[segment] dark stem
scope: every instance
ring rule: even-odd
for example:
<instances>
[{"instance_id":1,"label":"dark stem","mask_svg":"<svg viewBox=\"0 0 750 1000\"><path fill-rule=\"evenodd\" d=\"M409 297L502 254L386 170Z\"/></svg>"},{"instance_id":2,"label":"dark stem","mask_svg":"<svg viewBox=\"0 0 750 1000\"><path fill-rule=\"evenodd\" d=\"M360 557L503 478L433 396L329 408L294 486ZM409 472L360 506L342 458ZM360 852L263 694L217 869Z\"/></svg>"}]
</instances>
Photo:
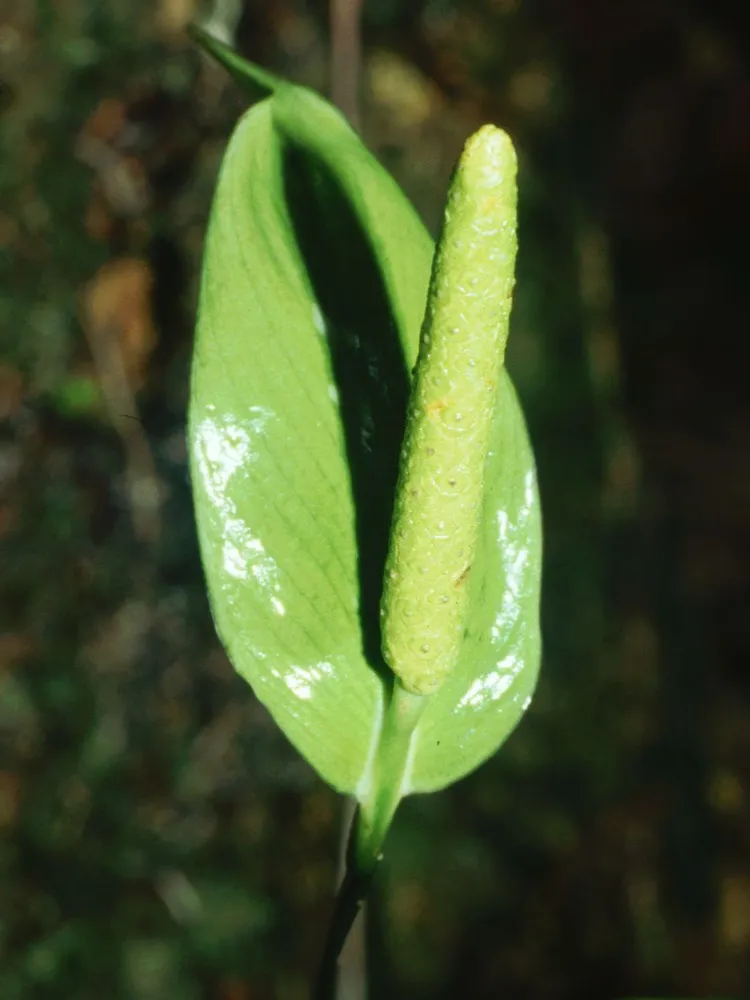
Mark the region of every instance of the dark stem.
<instances>
[{"instance_id":1,"label":"dark stem","mask_svg":"<svg viewBox=\"0 0 750 1000\"><path fill-rule=\"evenodd\" d=\"M369 788L355 814L347 846L345 875L338 893L313 998L317 1000L335 1000L338 959L353 924L363 904L381 858L384 841L405 789L411 743L415 729L426 703L424 697L409 693L396 681L389 697Z\"/></svg>"},{"instance_id":2,"label":"dark stem","mask_svg":"<svg viewBox=\"0 0 750 1000\"><path fill-rule=\"evenodd\" d=\"M331 0L330 9L331 53L331 100L343 113L355 129L360 128L359 101L359 93L361 54L360 20L362 0Z\"/></svg>"},{"instance_id":3,"label":"dark stem","mask_svg":"<svg viewBox=\"0 0 750 1000\"><path fill-rule=\"evenodd\" d=\"M366 868L360 866L357 860L357 844L360 813L358 808L353 821L347 847L345 874L337 895L312 1000L335 1000L339 957L355 920L363 905L377 868L378 858L372 858L372 864Z\"/></svg>"}]
</instances>

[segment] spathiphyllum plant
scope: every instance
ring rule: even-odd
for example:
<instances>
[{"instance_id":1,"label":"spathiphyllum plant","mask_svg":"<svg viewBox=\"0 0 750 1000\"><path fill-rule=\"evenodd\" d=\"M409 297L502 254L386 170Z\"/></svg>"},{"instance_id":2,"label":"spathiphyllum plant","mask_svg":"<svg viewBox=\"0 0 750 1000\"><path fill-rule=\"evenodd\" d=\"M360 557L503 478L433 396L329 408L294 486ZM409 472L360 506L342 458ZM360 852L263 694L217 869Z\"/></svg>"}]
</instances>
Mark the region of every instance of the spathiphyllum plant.
<instances>
[{"instance_id":1,"label":"spathiphyllum plant","mask_svg":"<svg viewBox=\"0 0 750 1000\"><path fill-rule=\"evenodd\" d=\"M438 791L472 771L504 742L530 703L539 667L540 517L533 458L519 404L504 365L516 255L516 158L509 136L488 125L469 138L455 171L436 248L408 200L335 108L314 93L271 76L199 31L203 46L225 65L256 102L237 126L225 153L207 235L192 380L189 438L197 525L215 622L230 659L301 754L332 787L358 801L348 858L317 994L330 995L338 953L381 854L386 833L403 796Z\"/></svg>"}]
</instances>

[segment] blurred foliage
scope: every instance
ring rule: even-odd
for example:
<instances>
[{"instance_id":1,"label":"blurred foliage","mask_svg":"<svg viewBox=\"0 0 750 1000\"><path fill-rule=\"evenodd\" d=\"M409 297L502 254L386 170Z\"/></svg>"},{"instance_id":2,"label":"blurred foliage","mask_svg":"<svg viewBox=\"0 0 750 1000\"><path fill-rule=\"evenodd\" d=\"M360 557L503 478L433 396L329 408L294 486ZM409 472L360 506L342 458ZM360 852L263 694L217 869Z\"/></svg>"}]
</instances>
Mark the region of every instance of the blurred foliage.
<instances>
[{"instance_id":1,"label":"blurred foliage","mask_svg":"<svg viewBox=\"0 0 750 1000\"><path fill-rule=\"evenodd\" d=\"M545 662L534 706L500 755L447 793L407 801L395 826L370 922L373 996L556 998L750 994L750 738L747 667L750 650L750 415L742 344L747 321L750 206L750 12L729 0L588 3L583 0L373 0L364 11L363 133L433 227L438 219L449 171L465 136L486 119L508 127L522 150L521 257L510 362L537 450L546 522ZM224 142L243 104L240 94L185 41L192 0L16 0L0 16L0 615L0 996L4 1000L111 996L128 1000L302 998L320 943L335 876L340 804L288 746L228 664L213 635L196 548L185 461L184 427L196 286L205 222ZM327 17L323 0L250 0L238 22L237 45L248 57L296 80L326 88Z\"/></svg>"}]
</instances>

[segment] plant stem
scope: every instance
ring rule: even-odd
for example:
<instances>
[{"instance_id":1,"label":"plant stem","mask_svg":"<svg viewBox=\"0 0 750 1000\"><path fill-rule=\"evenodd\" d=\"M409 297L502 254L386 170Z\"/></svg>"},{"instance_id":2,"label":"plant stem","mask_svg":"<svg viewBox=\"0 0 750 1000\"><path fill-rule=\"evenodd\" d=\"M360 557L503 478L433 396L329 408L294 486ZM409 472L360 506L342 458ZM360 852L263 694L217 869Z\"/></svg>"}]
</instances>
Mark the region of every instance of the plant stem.
<instances>
[{"instance_id":1,"label":"plant stem","mask_svg":"<svg viewBox=\"0 0 750 1000\"><path fill-rule=\"evenodd\" d=\"M320 971L313 996L314 1000L334 1000L338 958L354 921L364 901L381 858L384 840L403 794L409 761L410 746L414 730L425 704L423 697L409 693L396 680L386 713L377 752L369 794L363 800L355 815L347 847L346 870L337 897L321 962Z\"/></svg>"},{"instance_id":2,"label":"plant stem","mask_svg":"<svg viewBox=\"0 0 750 1000\"><path fill-rule=\"evenodd\" d=\"M386 713L377 753L370 793L363 800L356 825L355 858L357 866L363 870L374 870L380 858L383 843L389 827L403 794L409 760L409 754L413 733L425 704L425 698L407 691L396 680Z\"/></svg>"},{"instance_id":3,"label":"plant stem","mask_svg":"<svg viewBox=\"0 0 750 1000\"><path fill-rule=\"evenodd\" d=\"M331 100L344 114L355 129L359 130L359 98L361 51L360 23L362 0L331 0L330 11L331 51Z\"/></svg>"},{"instance_id":4,"label":"plant stem","mask_svg":"<svg viewBox=\"0 0 750 1000\"><path fill-rule=\"evenodd\" d=\"M338 967L338 959L353 923L363 904L376 869L368 871L359 870L354 860L352 847L355 840L359 819L359 810L353 822L347 849L347 858L345 874L337 895L334 911L331 920L321 962L318 978L313 996L314 1000L332 1000L335 996Z\"/></svg>"}]
</instances>

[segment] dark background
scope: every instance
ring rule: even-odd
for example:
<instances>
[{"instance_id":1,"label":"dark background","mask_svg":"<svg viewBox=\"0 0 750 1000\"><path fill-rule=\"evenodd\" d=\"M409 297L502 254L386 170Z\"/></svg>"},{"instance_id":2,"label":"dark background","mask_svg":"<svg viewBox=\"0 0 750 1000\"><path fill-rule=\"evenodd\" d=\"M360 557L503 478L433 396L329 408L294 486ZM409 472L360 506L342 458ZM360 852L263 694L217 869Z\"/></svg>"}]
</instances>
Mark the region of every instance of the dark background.
<instances>
[{"instance_id":1,"label":"dark background","mask_svg":"<svg viewBox=\"0 0 750 1000\"><path fill-rule=\"evenodd\" d=\"M543 671L534 705L501 754L447 792L407 801L396 823L372 912L374 997L607 1000L630 995L750 996L750 403L747 366L750 302L750 4L705 0L371 0L363 14L363 132L434 230L450 169L466 135L487 119L509 128L521 149L521 253L510 362L537 451L546 527ZM222 148L244 101L222 72L201 59L184 35L192 0L0 0L0 616L0 999L5 1000L293 1000L302 999L319 950L335 876L342 803L294 753L229 665L212 631L194 533L184 440L193 317L203 235ZM323 0L250 0L235 35L243 54L298 81L327 88L328 16Z\"/></svg>"}]
</instances>

